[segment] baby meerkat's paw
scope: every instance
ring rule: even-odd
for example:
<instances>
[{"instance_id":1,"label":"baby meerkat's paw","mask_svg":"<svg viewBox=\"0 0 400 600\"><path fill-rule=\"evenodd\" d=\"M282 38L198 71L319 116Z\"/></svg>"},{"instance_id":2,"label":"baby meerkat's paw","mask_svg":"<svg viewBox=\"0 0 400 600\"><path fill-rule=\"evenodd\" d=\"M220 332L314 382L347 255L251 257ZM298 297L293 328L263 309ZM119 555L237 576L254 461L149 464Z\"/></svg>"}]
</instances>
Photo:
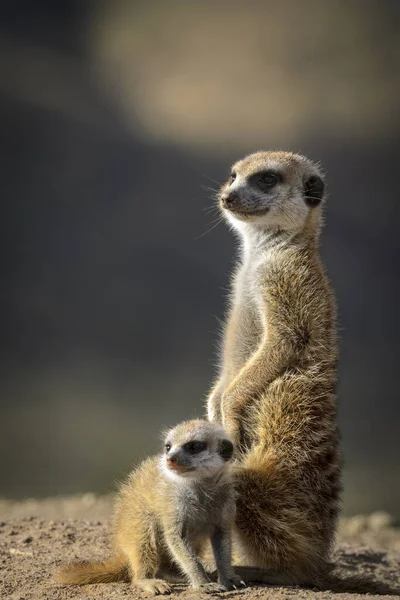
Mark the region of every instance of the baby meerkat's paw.
<instances>
[{"instance_id":1,"label":"baby meerkat's paw","mask_svg":"<svg viewBox=\"0 0 400 600\"><path fill-rule=\"evenodd\" d=\"M237 575L234 574L228 578L220 578L220 583L228 590L241 589L245 587L246 587L246 583Z\"/></svg>"},{"instance_id":2,"label":"baby meerkat's paw","mask_svg":"<svg viewBox=\"0 0 400 600\"><path fill-rule=\"evenodd\" d=\"M153 596L161 594L170 594L172 591L170 586L165 580L161 579L140 579L142 580L135 581L134 584L135 585L144 591L148 593L148 595Z\"/></svg>"},{"instance_id":3,"label":"baby meerkat's paw","mask_svg":"<svg viewBox=\"0 0 400 600\"><path fill-rule=\"evenodd\" d=\"M203 584L195 588L200 592L210 594L225 592L228 591L226 587L220 583L217 583L212 582Z\"/></svg>"}]
</instances>

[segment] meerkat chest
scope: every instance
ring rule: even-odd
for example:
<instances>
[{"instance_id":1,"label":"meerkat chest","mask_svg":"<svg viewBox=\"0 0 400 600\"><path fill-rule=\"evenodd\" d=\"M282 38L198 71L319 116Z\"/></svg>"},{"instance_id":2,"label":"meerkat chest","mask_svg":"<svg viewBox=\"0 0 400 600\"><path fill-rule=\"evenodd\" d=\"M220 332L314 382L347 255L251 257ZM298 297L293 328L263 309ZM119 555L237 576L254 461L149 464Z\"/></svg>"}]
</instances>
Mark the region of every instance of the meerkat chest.
<instances>
[{"instance_id":1,"label":"meerkat chest","mask_svg":"<svg viewBox=\"0 0 400 600\"><path fill-rule=\"evenodd\" d=\"M260 272L268 268L268 266L272 259L270 250L249 249L243 257L242 262L235 276L234 283L235 300L251 311L258 315L259 311L260 289Z\"/></svg>"},{"instance_id":2,"label":"meerkat chest","mask_svg":"<svg viewBox=\"0 0 400 600\"><path fill-rule=\"evenodd\" d=\"M209 488L205 489L200 485L195 487L189 487L181 492L178 502L180 508L181 518L189 537L207 537L215 527L226 520L230 504L230 493L228 488L224 486L216 489Z\"/></svg>"},{"instance_id":3,"label":"meerkat chest","mask_svg":"<svg viewBox=\"0 0 400 600\"><path fill-rule=\"evenodd\" d=\"M243 261L235 276L232 303L233 310L232 315L232 319L235 324L233 331L235 338L234 340L228 340L228 345L231 349L232 355L239 368L257 348L266 331L267 323L267 309L263 301L259 281L259 271L265 260L264 256L250 255Z\"/></svg>"},{"instance_id":4,"label":"meerkat chest","mask_svg":"<svg viewBox=\"0 0 400 600\"><path fill-rule=\"evenodd\" d=\"M234 288L235 300L239 302L246 302L250 308L254 303L254 282L255 266L248 260L240 266L236 274L234 282Z\"/></svg>"}]
</instances>

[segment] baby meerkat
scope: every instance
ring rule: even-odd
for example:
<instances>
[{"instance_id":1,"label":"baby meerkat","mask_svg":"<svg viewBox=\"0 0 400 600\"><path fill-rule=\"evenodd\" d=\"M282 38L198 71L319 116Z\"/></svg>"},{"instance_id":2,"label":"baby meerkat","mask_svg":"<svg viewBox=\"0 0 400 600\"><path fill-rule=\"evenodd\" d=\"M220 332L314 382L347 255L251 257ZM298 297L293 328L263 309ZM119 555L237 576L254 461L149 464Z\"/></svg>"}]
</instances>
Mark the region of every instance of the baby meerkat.
<instances>
[{"instance_id":1,"label":"baby meerkat","mask_svg":"<svg viewBox=\"0 0 400 600\"><path fill-rule=\"evenodd\" d=\"M194 420L181 423L166 434L164 454L146 460L128 478L119 491L116 504L114 528L114 556L103 562L81 562L69 564L61 570L58 579L61 583L82 584L121 581L131 581L136 586L153 595L170 593L171 589L167 581L174 582L185 580L195 589L208 593L219 592L238 588L245 585L235 573L231 564L231 530L235 516L235 501L232 477L229 462L233 453L233 445L222 427L203 420ZM211 582L199 558L206 543L210 538L218 573L218 583Z\"/></svg>"}]
</instances>

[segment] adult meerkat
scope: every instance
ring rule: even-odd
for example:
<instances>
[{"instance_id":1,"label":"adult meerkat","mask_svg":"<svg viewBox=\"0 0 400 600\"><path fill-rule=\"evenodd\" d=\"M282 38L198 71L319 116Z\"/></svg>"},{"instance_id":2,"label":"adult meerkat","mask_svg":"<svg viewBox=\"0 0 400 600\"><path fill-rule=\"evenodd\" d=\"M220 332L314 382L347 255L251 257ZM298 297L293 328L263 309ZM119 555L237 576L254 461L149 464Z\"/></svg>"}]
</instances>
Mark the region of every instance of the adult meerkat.
<instances>
[{"instance_id":1,"label":"adult meerkat","mask_svg":"<svg viewBox=\"0 0 400 600\"><path fill-rule=\"evenodd\" d=\"M318 244L325 183L319 168L304 156L285 152L257 152L236 163L229 179L220 189L219 200L223 215L241 239L241 250L238 268L234 277L231 307L223 340L220 376L208 400L208 418L223 425L240 451L235 479L238 494L236 522L242 563L266 568L266 580L271 583L316 585L324 580L339 511L341 465L336 418L337 343L335 301L319 255Z\"/></svg>"},{"instance_id":2,"label":"adult meerkat","mask_svg":"<svg viewBox=\"0 0 400 600\"><path fill-rule=\"evenodd\" d=\"M114 556L104 562L87 562L73 563L64 567L57 577L61 583L82 584L132 580L133 584L153 595L172 592L166 580L175 581L184 578L193 588L209 593L219 592L237 588L245 585L231 567L231 530L235 513L235 501L231 471L229 463L233 453L233 445L222 427L203 420L194 420L180 424L166 434L164 454L144 461L139 468L131 473L126 483L121 486L116 504L114 531ZM210 538L218 573L218 583L212 583L199 559L204 545Z\"/></svg>"}]
</instances>

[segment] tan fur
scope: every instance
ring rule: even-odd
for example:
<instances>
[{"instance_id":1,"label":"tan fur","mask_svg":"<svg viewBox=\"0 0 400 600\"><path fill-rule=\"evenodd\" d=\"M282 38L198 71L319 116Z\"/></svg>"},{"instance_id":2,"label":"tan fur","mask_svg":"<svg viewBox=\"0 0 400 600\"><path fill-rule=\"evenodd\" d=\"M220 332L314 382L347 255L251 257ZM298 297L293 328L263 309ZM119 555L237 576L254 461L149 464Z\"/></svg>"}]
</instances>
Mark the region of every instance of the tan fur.
<instances>
[{"instance_id":1,"label":"tan fur","mask_svg":"<svg viewBox=\"0 0 400 600\"><path fill-rule=\"evenodd\" d=\"M235 546L238 563L262 567L268 570L270 583L322 585L334 538L339 510L341 465L336 417L337 342L335 300L320 259L318 246L322 201L311 208L304 200L304 186L311 176L322 177L319 168L303 156L283 152L258 152L233 165L237 180L222 186L220 194L221 204L234 191L247 210L253 209L256 202L263 202L269 211L264 215L236 214L224 208L223 213L241 238L241 255L233 283L232 301L223 343L220 377L208 401L209 420L222 423L241 450L235 475L238 494L237 509L237 542ZM283 180L266 195L248 184L255 174L270 169L280 171Z\"/></svg>"},{"instance_id":2,"label":"tan fur","mask_svg":"<svg viewBox=\"0 0 400 600\"><path fill-rule=\"evenodd\" d=\"M171 589L166 581L187 581L192 587L210 593L231 589L245 584L235 574L231 565L231 533L235 512L235 501L232 478L228 462L232 454L232 445L221 427L200 419L180 424L165 436L172 448L164 455L146 459L120 488L115 508L114 531L114 556L103 562L82 562L69 564L60 571L58 581L71 584L102 583L131 580L136 586L152 594L169 593ZM212 583L199 559L208 538L212 542L219 575L219 583ZM206 442L206 451L196 454L189 454L185 449L185 444L194 440ZM172 454L177 457L179 470L170 471L167 460ZM222 450L227 442L229 451L228 456Z\"/></svg>"}]
</instances>

